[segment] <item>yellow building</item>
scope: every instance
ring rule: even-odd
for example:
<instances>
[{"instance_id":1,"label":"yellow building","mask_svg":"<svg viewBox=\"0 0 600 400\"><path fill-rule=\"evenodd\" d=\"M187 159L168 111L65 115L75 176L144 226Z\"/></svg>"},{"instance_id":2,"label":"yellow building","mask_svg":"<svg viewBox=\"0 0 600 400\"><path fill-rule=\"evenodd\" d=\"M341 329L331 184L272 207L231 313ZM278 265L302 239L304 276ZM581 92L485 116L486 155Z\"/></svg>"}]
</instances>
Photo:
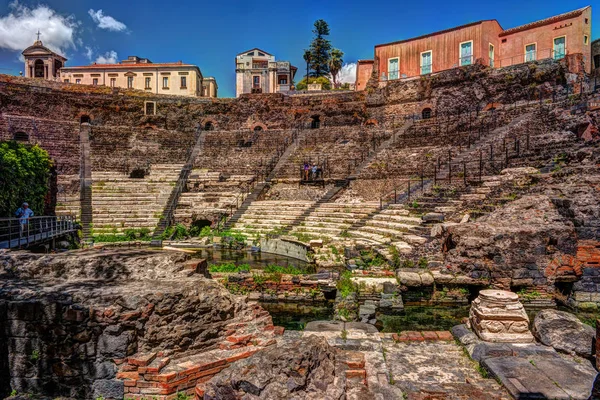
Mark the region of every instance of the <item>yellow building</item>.
<instances>
[{"instance_id":1,"label":"yellow building","mask_svg":"<svg viewBox=\"0 0 600 400\"><path fill-rule=\"evenodd\" d=\"M217 97L217 86L214 78L208 78L205 86L200 68L190 64L185 64L180 61L175 63L153 63L148 59L130 55L127 59L115 64L100 64L94 63L90 65L65 67L60 68L60 78L63 82L70 83L92 85L102 85L106 86L141 90L157 94L199 97Z\"/></svg>"}]
</instances>

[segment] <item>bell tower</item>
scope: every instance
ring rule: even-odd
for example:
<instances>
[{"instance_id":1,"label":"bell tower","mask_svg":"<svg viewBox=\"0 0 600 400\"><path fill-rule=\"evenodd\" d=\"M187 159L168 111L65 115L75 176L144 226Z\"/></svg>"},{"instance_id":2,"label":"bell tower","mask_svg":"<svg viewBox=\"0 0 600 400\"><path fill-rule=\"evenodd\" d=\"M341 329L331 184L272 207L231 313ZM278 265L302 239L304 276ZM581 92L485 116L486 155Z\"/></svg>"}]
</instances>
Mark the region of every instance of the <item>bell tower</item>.
<instances>
[{"instance_id":1,"label":"bell tower","mask_svg":"<svg viewBox=\"0 0 600 400\"><path fill-rule=\"evenodd\" d=\"M38 30L37 35L37 40L29 47L22 52L25 60L24 72L26 78L40 78L50 80L58 80L60 77L59 71L65 64L67 59L44 46L40 38L41 33Z\"/></svg>"}]
</instances>

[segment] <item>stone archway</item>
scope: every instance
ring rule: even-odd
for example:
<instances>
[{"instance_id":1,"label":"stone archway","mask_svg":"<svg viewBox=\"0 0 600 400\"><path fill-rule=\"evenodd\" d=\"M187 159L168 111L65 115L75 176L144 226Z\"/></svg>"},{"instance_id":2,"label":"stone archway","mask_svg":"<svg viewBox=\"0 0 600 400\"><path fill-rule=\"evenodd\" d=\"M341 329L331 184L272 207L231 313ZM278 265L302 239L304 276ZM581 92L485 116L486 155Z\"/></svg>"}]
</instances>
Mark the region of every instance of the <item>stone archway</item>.
<instances>
[{"instance_id":1,"label":"stone archway","mask_svg":"<svg viewBox=\"0 0 600 400\"><path fill-rule=\"evenodd\" d=\"M18 142L29 142L29 136L26 132L21 131L15 132L12 139Z\"/></svg>"},{"instance_id":2,"label":"stone archway","mask_svg":"<svg viewBox=\"0 0 600 400\"><path fill-rule=\"evenodd\" d=\"M265 131L267 130L267 126L265 124L261 123L254 123L251 128L252 131L256 132Z\"/></svg>"},{"instance_id":3,"label":"stone archway","mask_svg":"<svg viewBox=\"0 0 600 400\"><path fill-rule=\"evenodd\" d=\"M80 116L80 123L83 124L85 123L90 124L91 122L91 117L89 115L85 114L84 114Z\"/></svg>"},{"instance_id":4,"label":"stone archway","mask_svg":"<svg viewBox=\"0 0 600 400\"><path fill-rule=\"evenodd\" d=\"M202 130L208 131L212 131L216 129L217 125L215 120L211 119L206 119L201 123Z\"/></svg>"},{"instance_id":5,"label":"stone archway","mask_svg":"<svg viewBox=\"0 0 600 400\"><path fill-rule=\"evenodd\" d=\"M429 107L425 107L427 108L422 109L421 114L422 119L430 119L432 116L432 109Z\"/></svg>"},{"instance_id":6,"label":"stone archway","mask_svg":"<svg viewBox=\"0 0 600 400\"><path fill-rule=\"evenodd\" d=\"M368 127L375 127L379 125L379 122L375 119L369 119L365 122L365 126Z\"/></svg>"},{"instance_id":7,"label":"stone archway","mask_svg":"<svg viewBox=\"0 0 600 400\"><path fill-rule=\"evenodd\" d=\"M319 129L321 125L321 116L319 115L314 115L312 116L311 117L311 123L310 128L313 129Z\"/></svg>"}]
</instances>

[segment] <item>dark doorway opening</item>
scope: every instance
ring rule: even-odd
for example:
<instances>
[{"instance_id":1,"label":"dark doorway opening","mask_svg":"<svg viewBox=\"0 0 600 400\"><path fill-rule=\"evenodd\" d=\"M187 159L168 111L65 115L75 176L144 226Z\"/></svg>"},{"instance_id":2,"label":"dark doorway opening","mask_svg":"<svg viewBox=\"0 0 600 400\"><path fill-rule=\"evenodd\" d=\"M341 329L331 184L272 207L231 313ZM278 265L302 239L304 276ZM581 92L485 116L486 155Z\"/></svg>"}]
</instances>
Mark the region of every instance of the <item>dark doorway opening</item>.
<instances>
[{"instance_id":1,"label":"dark doorway opening","mask_svg":"<svg viewBox=\"0 0 600 400\"><path fill-rule=\"evenodd\" d=\"M145 169L139 168L132 170L130 174L130 178L135 179L141 179L145 178L146 174L147 173Z\"/></svg>"},{"instance_id":2,"label":"dark doorway opening","mask_svg":"<svg viewBox=\"0 0 600 400\"><path fill-rule=\"evenodd\" d=\"M320 128L321 121L320 120L320 116L316 115L311 117L311 129L316 129Z\"/></svg>"},{"instance_id":3,"label":"dark doorway opening","mask_svg":"<svg viewBox=\"0 0 600 400\"><path fill-rule=\"evenodd\" d=\"M208 131L212 131L216 128L214 128L214 125L211 121L205 123L204 130Z\"/></svg>"},{"instance_id":4,"label":"dark doorway opening","mask_svg":"<svg viewBox=\"0 0 600 400\"><path fill-rule=\"evenodd\" d=\"M80 122L81 124L86 123L91 123L91 118L87 115L82 115L80 118Z\"/></svg>"},{"instance_id":5,"label":"dark doorway opening","mask_svg":"<svg viewBox=\"0 0 600 400\"><path fill-rule=\"evenodd\" d=\"M34 77L37 78L44 78L45 76L45 66L43 61L41 60L36 60L34 64Z\"/></svg>"},{"instance_id":6,"label":"dark doorway opening","mask_svg":"<svg viewBox=\"0 0 600 400\"><path fill-rule=\"evenodd\" d=\"M422 118L425 119L430 119L432 115L432 109L430 108L426 108L422 110Z\"/></svg>"},{"instance_id":7,"label":"dark doorway opening","mask_svg":"<svg viewBox=\"0 0 600 400\"><path fill-rule=\"evenodd\" d=\"M26 133L21 131L14 133L13 138L14 140L20 142L28 142L29 140L29 135Z\"/></svg>"}]
</instances>

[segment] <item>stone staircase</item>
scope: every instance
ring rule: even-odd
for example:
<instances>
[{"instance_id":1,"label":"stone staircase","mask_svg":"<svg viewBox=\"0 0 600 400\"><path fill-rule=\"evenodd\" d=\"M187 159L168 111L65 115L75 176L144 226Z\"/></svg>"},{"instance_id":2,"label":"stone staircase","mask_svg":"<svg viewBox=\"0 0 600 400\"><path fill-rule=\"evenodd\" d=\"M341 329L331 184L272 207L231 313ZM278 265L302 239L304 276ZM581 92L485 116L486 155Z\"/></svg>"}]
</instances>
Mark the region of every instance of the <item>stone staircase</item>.
<instances>
[{"instance_id":1,"label":"stone staircase","mask_svg":"<svg viewBox=\"0 0 600 400\"><path fill-rule=\"evenodd\" d=\"M228 219L225 225L226 229L234 227L243 215L248 211L251 204L256 201L266 188L271 181L287 163L290 157L296 149L299 143L304 138L305 132L301 131L292 135L292 140L266 177L264 182L259 182L249 194L248 194L234 214Z\"/></svg>"},{"instance_id":2,"label":"stone staircase","mask_svg":"<svg viewBox=\"0 0 600 400\"><path fill-rule=\"evenodd\" d=\"M143 179L129 178L126 174L109 171L92 171L93 184L91 188L93 195L92 205L94 221L93 234L106 233L121 233L130 228L138 229L145 228L152 232L162 216L162 212L180 174L183 164L157 164L152 166L149 174Z\"/></svg>"},{"instance_id":3,"label":"stone staircase","mask_svg":"<svg viewBox=\"0 0 600 400\"><path fill-rule=\"evenodd\" d=\"M220 172L211 172L203 170L193 170L187 184L187 188L181 195L174 216L175 223L183 223L188 225L195 220L198 215L213 216L223 215L228 213L233 209L237 209L241 198L243 194L248 192L255 179L253 175L233 175L225 178Z\"/></svg>"},{"instance_id":4,"label":"stone staircase","mask_svg":"<svg viewBox=\"0 0 600 400\"><path fill-rule=\"evenodd\" d=\"M313 206L316 202L304 201L251 201L247 205L243 205L239 210L245 206L244 212L240 214L238 218L230 227L239 232L252 236L256 236L268 234L281 234L285 228L291 224L303 215L305 211Z\"/></svg>"},{"instance_id":5,"label":"stone staircase","mask_svg":"<svg viewBox=\"0 0 600 400\"><path fill-rule=\"evenodd\" d=\"M173 222L174 216L181 194L184 190L195 161L198 155L201 151L203 147L205 138L204 131L198 130L196 134L196 141L192 149L188 153L186 162L181 169L176 183L173 188L165 205L159 221L153 233L152 241L152 245L159 246L162 244L162 235L168 226Z\"/></svg>"},{"instance_id":6,"label":"stone staircase","mask_svg":"<svg viewBox=\"0 0 600 400\"><path fill-rule=\"evenodd\" d=\"M392 252L389 247L394 247L399 253L407 253L411 251L414 245L420 245L426 242L429 231L427 228L423 227L421 218L411 215L410 211L406 210L404 204L391 204L386 207L373 213L370 217L351 227L348 233L354 238L358 239L362 242L377 248L380 253L387 258L392 258Z\"/></svg>"},{"instance_id":7,"label":"stone staircase","mask_svg":"<svg viewBox=\"0 0 600 400\"><path fill-rule=\"evenodd\" d=\"M334 203L326 202L322 203L316 202L314 206L306 210L305 214L309 211L302 221L292 226L288 233L295 236L300 235L309 235L321 238L326 237L333 240L342 241L348 237L348 230L352 225L366 217L378 209L379 204L375 202L353 203Z\"/></svg>"}]
</instances>

